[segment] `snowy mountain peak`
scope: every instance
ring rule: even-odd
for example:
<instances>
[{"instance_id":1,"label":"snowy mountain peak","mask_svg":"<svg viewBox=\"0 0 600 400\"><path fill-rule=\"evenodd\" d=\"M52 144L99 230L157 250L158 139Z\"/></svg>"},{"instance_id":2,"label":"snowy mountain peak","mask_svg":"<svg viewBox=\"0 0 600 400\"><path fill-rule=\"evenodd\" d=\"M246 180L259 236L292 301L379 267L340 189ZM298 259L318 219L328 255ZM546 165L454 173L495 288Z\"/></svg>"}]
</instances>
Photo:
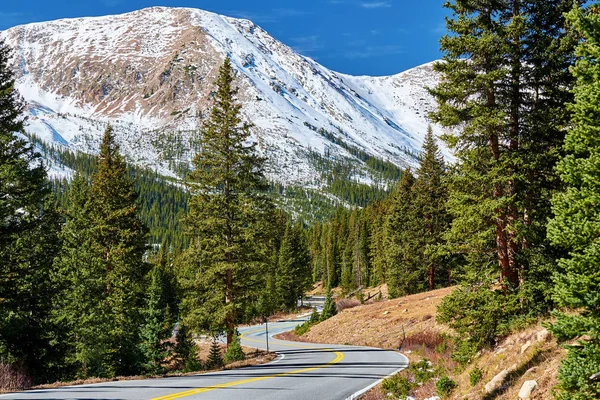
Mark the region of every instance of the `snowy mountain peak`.
<instances>
[{"instance_id":1,"label":"snowy mountain peak","mask_svg":"<svg viewBox=\"0 0 600 400\"><path fill-rule=\"evenodd\" d=\"M19 90L28 102L30 115L28 131L44 140L86 152L95 152L106 123L114 124L123 151L131 161L173 176L188 163L195 149L196 131L208 113L214 93L214 80L224 57L229 55L238 74L239 96L245 117L255 125L254 135L261 149L271 160L269 177L284 184L299 183L319 187L322 183L312 155L357 165L354 179L369 183L374 178L355 150L401 166L414 163L414 154L418 153L428 124L427 116L435 104L425 88L437 82L430 63L391 77L357 77L333 72L278 41L251 21L227 17L196 9L153 7L115 16L67 19L17 26L0 34L14 50Z\"/></svg>"}]
</instances>

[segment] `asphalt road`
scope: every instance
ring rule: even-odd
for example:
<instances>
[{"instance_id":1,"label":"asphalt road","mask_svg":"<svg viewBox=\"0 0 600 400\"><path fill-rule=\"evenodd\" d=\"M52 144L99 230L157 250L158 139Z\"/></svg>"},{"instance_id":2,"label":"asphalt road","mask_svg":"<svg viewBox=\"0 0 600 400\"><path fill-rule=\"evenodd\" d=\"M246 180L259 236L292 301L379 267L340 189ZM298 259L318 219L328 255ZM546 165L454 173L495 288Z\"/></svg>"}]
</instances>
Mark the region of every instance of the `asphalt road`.
<instances>
[{"instance_id":1,"label":"asphalt road","mask_svg":"<svg viewBox=\"0 0 600 400\"><path fill-rule=\"evenodd\" d=\"M69 399L102 400L114 399L131 400L135 399L152 400L196 399L217 400L244 400L249 399L284 400L344 400L381 379L405 367L408 362L406 357L396 352L366 347L309 344L283 341L269 338L269 349L278 353L279 357L271 363L237 370L181 377L114 382L29 391L0 396L0 400L17 399ZM266 349L265 326L261 325L240 329L243 345ZM269 323L269 336L289 330L299 322Z\"/></svg>"}]
</instances>

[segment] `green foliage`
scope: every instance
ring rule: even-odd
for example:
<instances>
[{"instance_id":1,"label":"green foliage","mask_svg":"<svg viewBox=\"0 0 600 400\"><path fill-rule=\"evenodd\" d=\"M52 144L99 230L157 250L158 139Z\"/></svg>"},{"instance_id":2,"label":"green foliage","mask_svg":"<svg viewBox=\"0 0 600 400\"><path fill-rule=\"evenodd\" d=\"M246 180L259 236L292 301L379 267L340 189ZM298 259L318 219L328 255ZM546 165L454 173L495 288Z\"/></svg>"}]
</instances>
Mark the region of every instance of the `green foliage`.
<instances>
[{"instance_id":1,"label":"green foliage","mask_svg":"<svg viewBox=\"0 0 600 400\"><path fill-rule=\"evenodd\" d=\"M145 372L152 374L159 374L165 371L163 364L172 352L171 343L167 342L174 328L178 312L177 288L175 276L172 272L167 251L162 245L149 278L149 285L146 291L146 306L144 312L144 324L141 330L141 347L145 362L143 366Z\"/></svg>"},{"instance_id":2,"label":"green foliage","mask_svg":"<svg viewBox=\"0 0 600 400\"><path fill-rule=\"evenodd\" d=\"M452 327L460 338L456 343L456 348L452 358L464 365L470 362L477 351L484 347L495 345L499 336L508 332L513 318L519 311L520 305L518 296L490 290L485 286L474 286L462 285L444 299L438 308L437 321Z\"/></svg>"},{"instance_id":3,"label":"green foliage","mask_svg":"<svg viewBox=\"0 0 600 400\"><path fill-rule=\"evenodd\" d=\"M311 286L312 277L308 249L302 227L298 224L293 225L289 221L286 226L284 234L279 251L276 279L276 301L277 309L289 310L288 311L297 309L297 301Z\"/></svg>"},{"instance_id":4,"label":"green foliage","mask_svg":"<svg viewBox=\"0 0 600 400\"><path fill-rule=\"evenodd\" d=\"M198 348L190 336L185 324L180 323L177 331L176 342L173 353L173 359L175 362L176 369L185 372L194 372L202 369L202 365L198 357Z\"/></svg>"},{"instance_id":5,"label":"green foliage","mask_svg":"<svg viewBox=\"0 0 600 400\"><path fill-rule=\"evenodd\" d=\"M458 386L456 382L446 376L442 376L436 383L436 390L438 395L443 398L447 398L456 387Z\"/></svg>"},{"instance_id":6,"label":"green foliage","mask_svg":"<svg viewBox=\"0 0 600 400\"><path fill-rule=\"evenodd\" d=\"M257 313L256 305L265 286L267 268L272 261L269 253L273 239L272 232L274 208L266 193L267 187L263 170L265 160L257 155L255 143L249 144L251 126L241 121L241 105L235 102L234 74L230 61L228 57L222 66L216 83L218 87L210 117L204 123L202 130L202 147L193 160L195 169L189 174L187 183L192 195L189 204L189 212L185 219L186 233L190 239L190 246L183 257L181 278L184 291L183 310L185 323L196 332L204 331L214 333L226 331L228 335L227 342L231 343L235 324L251 320Z\"/></svg>"},{"instance_id":7,"label":"green foliage","mask_svg":"<svg viewBox=\"0 0 600 400\"><path fill-rule=\"evenodd\" d=\"M311 323L315 323L319 322L320 316L318 312L316 307L314 307L312 312L309 318L308 322Z\"/></svg>"},{"instance_id":8,"label":"green foliage","mask_svg":"<svg viewBox=\"0 0 600 400\"><path fill-rule=\"evenodd\" d=\"M301 336L308 332L312 326L313 326L320 321L317 320L316 322L307 321L295 327L293 331L296 335Z\"/></svg>"},{"instance_id":9,"label":"green foliage","mask_svg":"<svg viewBox=\"0 0 600 400\"><path fill-rule=\"evenodd\" d=\"M469 372L469 379L471 386L475 386L480 382L483 377L483 370L476 366Z\"/></svg>"},{"instance_id":10,"label":"green foliage","mask_svg":"<svg viewBox=\"0 0 600 400\"><path fill-rule=\"evenodd\" d=\"M401 374L398 374L386 379L382 382L382 388L385 394L390 394L394 397L403 399L407 397L410 393L417 385L413 382L409 381L409 380L405 375Z\"/></svg>"},{"instance_id":11,"label":"green foliage","mask_svg":"<svg viewBox=\"0 0 600 400\"><path fill-rule=\"evenodd\" d=\"M431 379L431 378L435 376L435 372L433 371L433 367L430 361L426 359L423 359L415 363L411 363L409 367L410 372L413 374L416 383L424 383Z\"/></svg>"},{"instance_id":12,"label":"green foliage","mask_svg":"<svg viewBox=\"0 0 600 400\"><path fill-rule=\"evenodd\" d=\"M320 318L320 321L324 321L332 317L337 314L336 302L335 301L333 297L332 290L329 288L327 292L326 298Z\"/></svg>"},{"instance_id":13,"label":"green foliage","mask_svg":"<svg viewBox=\"0 0 600 400\"><path fill-rule=\"evenodd\" d=\"M548 226L548 234L554 243L569 249L569 256L559 260L559 269L554 277L555 287L554 298L559 306L579 310L577 315L557 314L556 323L551 326L552 332L560 339L565 340L585 336L576 346L568 346L568 357L560 364L558 399L579 399L600 398L600 382L592 382L588 380L591 375L600 371L600 271L598 267L600 260L600 247L598 241L600 233L600 179L599 155L600 109L599 105L600 81L600 67L598 63L600 55L600 7L595 3L584 10L574 9L568 16L572 30L582 39L577 48L578 61L572 71L577 81L574 91L575 102L572 107L573 123L565 141L565 149L568 153L560 162L557 169L567 189L553 197L552 203L555 216Z\"/></svg>"},{"instance_id":14,"label":"green foliage","mask_svg":"<svg viewBox=\"0 0 600 400\"><path fill-rule=\"evenodd\" d=\"M144 308L144 286L148 267L143 258L146 248L146 228L136 215L136 192L114 139L112 128L108 127L104 135L99 157L97 171L92 174L91 183L81 176L75 179L70 191L69 207L66 211L66 223L62 231L63 243L61 253L56 261L64 287L61 297L61 307L57 311L57 319L70 326L69 338L70 352L69 358L78 376L108 376L137 374L140 370L143 359L140 349L140 327L143 321L142 312Z\"/></svg>"},{"instance_id":15,"label":"green foliage","mask_svg":"<svg viewBox=\"0 0 600 400\"><path fill-rule=\"evenodd\" d=\"M12 69L9 65L12 57L11 49L0 39L0 359L18 369L28 370L35 383L60 378L64 343L59 339L62 334L62 327L50 318L60 281L55 280L56 276L53 260L60 246L58 235L59 222L47 183L45 167L34 147L23 139L25 104L16 91Z\"/></svg>"},{"instance_id":16,"label":"green foliage","mask_svg":"<svg viewBox=\"0 0 600 400\"><path fill-rule=\"evenodd\" d=\"M212 341L208 358L205 364L206 369L210 370L222 368L224 363L221 351L221 347L217 340L217 336L215 334Z\"/></svg>"},{"instance_id":17,"label":"green foliage","mask_svg":"<svg viewBox=\"0 0 600 400\"><path fill-rule=\"evenodd\" d=\"M224 357L224 361L227 363L232 363L232 362L244 360L246 358L245 354L242 349L239 334L237 330L234 333L232 342L228 345L227 350Z\"/></svg>"}]
</instances>

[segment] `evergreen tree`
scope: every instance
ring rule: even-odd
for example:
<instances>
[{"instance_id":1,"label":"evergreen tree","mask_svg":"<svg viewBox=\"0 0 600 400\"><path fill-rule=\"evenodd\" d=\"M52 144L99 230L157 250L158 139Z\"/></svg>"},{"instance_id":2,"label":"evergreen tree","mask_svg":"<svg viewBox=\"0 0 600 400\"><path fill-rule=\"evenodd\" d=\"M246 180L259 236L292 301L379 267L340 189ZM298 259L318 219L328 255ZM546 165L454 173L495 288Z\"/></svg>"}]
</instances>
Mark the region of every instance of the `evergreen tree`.
<instances>
[{"instance_id":1,"label":"evergreen tree","mask_svg":"<svg viewBox=\"0 0 600 400\"><path fill-rule=\"evenodd\" d=\"M572 71L577 80L574 91L575 103L572 108L573 114L573 125L566 138L565 147L568 155L561 160L557 168L563 181L567 187L565 191L555 196L552 203L555 217L548 225L548 234L554 243L569 249L569 257L559 260L561 272L555 275L555 299L559 306L580 310L577 314L558 314L556 323L552 327L552 331L562 340L585 337L575 346L568 346L568 353L559 370L559 392L557 398L582 400L600 397L600 383L588 381L590 376L600 371L600 261L600 246L598 240L600 233L600 179L600 63L600 5L594 4L583 10L575 9L569 15L569 20L574 30L583 38L577 49L578 61Z\"/></svg>"},{"instance_id":2,"label":"evergreen tree","mask_svg":"<svg viewBox=\"0 0 600 400\"><path fill-rule=\"evenodd\" d=\"M246 357L242 349L241 344L239 332L235 330L232 342L228 347L224 359L225 363L230 363L238 361L244 360Z\"/></svg>"},{"instance_id":3,"label":"evergreen tree","mask_svg":"<svg viewBox=\"0 0 600 400\"><path fill-rule=\"evenodd\" d=\"M241 122L240 107L235 98L238 89L233 87L234 77L230 59L226 58L219 72L214 107L202 130L202 148L193 161L195 170L189 174L188 183L193 196L189 204L189 213L185 221L191 244L186 254L186 265L184 279L186 292L184 303L187 325L198 331L227 332L227 343L231 343L236 323L250 319L264 287L265 269L269 263L268 250L272 204L265 193L266 187L263 170L265 160L256 154L256 143L249 144L251 126Z\"/></svg>"},{"instance_id":4,"label":"evergreen tree","mask_svg":"<svg viewBox=\"0 0 600 400\"><path fill-rule=\"evenodd\" d=\"M22 364L37 382L58 377L50 368L51 363L58 367L59 360L52 358L61 356L54 351L60 346L51 347L52 335L60 335L49 318L56 292L52 260L59 247L57 234L59 221L51 201L51 193L46 182L46 171L39 155L31 144L23 138L25 105L15 89L15 81L9 65L12 50L0 39L0 336L0 359Z\"/></svg>"},{"instance_id":5,"label":"evergreen tree","mask_svg":"<svg viewBox=\"0 0 600 400\"><path fill-rule=\"evenodd\" d=\"M198 356L198 350L196 345L190 336L184 323L180 323L177 331L173 357L177 370L181 370L185 372L191 372L200 370L202 366Z\"/></svg>"},{"instance_id":6,"label":"evergreen tree","mask_svg":"<svg viewBox=\"0 0 600 400\"><path fill-rule=\"evenodd\" d=\"M384 236L385 244L384 255L386 262L386 282L388 286L389 294L392 298L407 294L418 292L424 290L422 269L417 267L421 261L419 253L422 249L420 239L416 234L418 222L414 213L414 204L413 188L415 179L411 171L407 169L391 198L387 218L384 227Z\"/></svg>"},{"instance_id":7,"label":"evergreen tree","mask_svg":"<svg viewBox=\"0 0 600 400\"><path fill-rule=\"evenodd\" d=\"M156 262L151 272L146 297L146 307L144 311L144 324L141 330L141 346L145 361L144 366L145 371L152 374L159 374L164 372L163 364L171 352L171 345L167 340L171 335L177 316L177 307L175 278L170 268L168 251L163 244L156 258Z\"/></svg>"},{"instance_id":8,"label":"evergreen tree","mask_svg":"<svg viewBox=\"0 0 600 400\"><path fill-rule=\"evenodd\" d=\"M449 34L442 38L441 45L445 54L444 61L436 64L435 69L442 73L442 81L432 92L439 102L439 110L433 114L434 119L448 127L459 127L455 134L447 135L445 139L457 156L457 173L451 178L449 208L454 219L447 237L456 254L465 254L467 278L472 284L480 286L489 276L499 278L505 295L517 295L522 302L522 313L543 311L549 307L547 277L555 255L543 232L549 200L558 183L553 168L568 119L564 110L572 80L567 73L573 57L572 39L564 30L565 21L562 13L579 2L574 0L531 1L521 0L508 2L496 1L455 0L445 4L454 13L447 23Z\"/></svg>"},{"instance_id":9,"label":"evergreen tree","mask_svg":"<svg viewBox=\"0 0 600 400\"><path fill-rule=\"evenodd\" d=\"M212 341L209 354L208 359L206 363L206 369L210 370L222 368L224 363L221 351L221 347L218 342L216 334L212 337ZM233 337L232 342L233 344Z\"/></svg>"},{"instance_id":10,"label":"evergreen tree","mask_svg":"<svg viewBox=\"0 0 600 400\"><path fill-rule=\"evenodd\" d=\"M425 274L427 281L426 287L430 290L434 290L437 280L437 274L443 266L443 260L438 254L438 247L443 243L443 237L450 225L450 220L446 206L448 195L445 179L445 164L438 147L430 125L423 146L423 151L413 189L413 214L420 221L415 225L416 230L415 234L417 238L421 238L420 254L422 254L420 263L425 270ZM415 269L420 268L416 264ZM448 282L447 277L444 282Z\"/></svg>"},{"instance_id":11,"label":"evergreen tree","mask_svg":"<svg viewBox=\"0 0 600 400\"><path fill-rule=\"evenodd\" d=\"M137 197L131 177L128 175L125 162L119 151L112 128L109 126L105 131L100 149L97 172L92 175L90 193L93 244L102 256L102 263L106 272L105 278L106 300L110 308L111 318L111 353L114 372L118 375L132 375L139 371L139 328L142 322L141 311L144 305L144 283L148 268L143 259L146 248L146 239L147 229L136 215L137 207Z\"/></svg>"},{"instance_id":12,"label":"evergreen tree","mask_svg":"<svg viewBox=\"0 0 600 400\"><path fill-rule=\"evenodd\" d=\"M279 258L277 278L277 292L278 302L284 310L293 310L297 308L297 301L311 285L311 275L308 248L303 236L302 227L298 224L294 225L290 222L287 223L279 254Z\"/></svg>"},{"instance_id":13,"label":"evergreen tree","mask_svg":"<svg viewBox=\"0 0 600 400\"><path fill-rule=\"evenodd\" d=\"M143 320L141 312L144 308L144 286L147 267L143 259L145 249L146 229L136 216L136 193L122 157L115 142L111 127L105 131L100 151L97 171L93 174L89 186L86 178L77 176L70 191L69 208L66 212L66 223L62 232L63 246L57 262L62 280L67 283L61 296L63 304L57 312L57 319L65 322L71 329L73 346L70 358L79 376L100 376L131 375L139 372L141 362L139 330Z\"/></svg>"},{"instance_id":14,"label":"evergreen tree","mask_svg":"<svg viewBox=\"0 0 600 400\"><path fill-rule=\"evenodd\" d=\"M328 288L326 296L326 298L320 318L321 321L324 321L328 319L337 314L337 309L335 299L333 298L333 294L331 288Z\"/></svg>"}]
</instances>

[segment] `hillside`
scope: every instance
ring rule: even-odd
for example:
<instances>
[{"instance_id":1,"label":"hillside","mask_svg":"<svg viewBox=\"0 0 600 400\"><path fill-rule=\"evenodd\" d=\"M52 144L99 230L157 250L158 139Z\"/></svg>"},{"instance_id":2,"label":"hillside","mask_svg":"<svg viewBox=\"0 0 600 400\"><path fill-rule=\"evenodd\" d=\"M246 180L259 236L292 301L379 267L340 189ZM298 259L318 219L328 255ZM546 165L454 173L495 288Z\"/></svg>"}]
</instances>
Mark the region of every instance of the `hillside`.
<instances>
[{"instance_id":1,"label":"hillside","mask_svg":"<svg viewBox=\"0 0 600 400\"><path fill-rule=\"evenodd\" d=\"M355 77L334 72L299 54L250 21L231 18L196 9L153 7L125 14L103 17L68 19L19 26L3 31L0 35L14 50L17 87L28 103L29 125L26 131L46 142L87 153L97 152L101 134L108 122L114 126L122 150L130 162L170 177L182 177L197 146L197 128L206 116L211 105L216 71L226 55L230 56L238 73L239 95L246 119L254 125L254 139L270 161L268 179L288 186L296 184L318 189L325 187L333 170L342 171L343 179L370 185L385 185L386 161L397 167L414 164L428 124L427 115L435 104L425 87L435 85L436 77L429 64L390 77Z\"/></svg>"},{"instance_id":2,"label":"hillside","mask_svg":"<svg viewBox=\"0 0 600 400\"><path fill-rule=\"evenodd\" d=\"M450 398L455 400L470 399L489 399L508 400L519 399L518 394L525 382L535 380L537 385L529 399L552 399L551 390L557 383L558 365L566 352L541 324L527 327L504 338L496 348L484 350L464 369L451 359L452 349L451 330L435 322L436 308L445 296L451 293L454 288L445 288L429 292L344 309L335 316L314 326L305 334L299 337L293 334L283 334L284 338L308 342L372 346L387 349L397 349L402 343L402 352L408 356L412 365L416 365L424 359L429 361L432 373L428 381L409 392L415 400L432 399L436 394L435 383L441 375L447 375L459 384ZM364 396L363 400L378 400L392 398L379 386ZM480 369L481 375L473 385L470 377L475 369ZM414 379L414 370L401 372L400 378Z\"/></svg>"}]
</instances>

